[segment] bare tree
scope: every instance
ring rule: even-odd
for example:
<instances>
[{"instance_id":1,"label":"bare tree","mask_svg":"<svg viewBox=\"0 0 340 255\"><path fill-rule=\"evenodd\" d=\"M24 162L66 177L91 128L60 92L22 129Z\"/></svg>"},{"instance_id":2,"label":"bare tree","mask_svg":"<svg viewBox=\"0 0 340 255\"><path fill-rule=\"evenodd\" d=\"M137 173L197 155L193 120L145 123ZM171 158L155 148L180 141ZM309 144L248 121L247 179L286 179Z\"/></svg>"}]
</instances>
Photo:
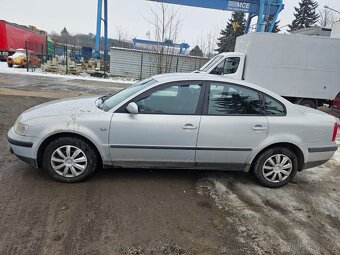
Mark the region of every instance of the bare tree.
<instances>
[{"instance_id":1,"label":"bare tree","mask_svg":"<svg viewBox=\"0 0 340 255\"><path fill-rule=\"evenodd\" d=\"M145 18L151 25L153 29L149 34L152 39L156 41L161 42L169 42L169 44L176 42L180 31L180 27L182 22L182 19L177 9L171 6L160 1L160 3L156 3L153 8L149 9L151 13L150 18ZM170 72L173 60L172 56L176 51L173 47L161 45L156 45L152 49L159 53L157 58L155 60L157 64L157 72L159 73Z\"/></svg>"},{"instance_id":2,"label":"bare tree","mask_svg":"<svg viewBox=\"0 0 340 255\"><path fill-rule=\"evenodd\" d=\"M217 44L216 46L217 40L217 32L216 30L207 34L207 48L205 49L205 53L208 58L212 58L216 53L216 49L215 51Z\"/></svg>"},{"instance_id":3,"label":"bare tree","mask_svg":"<svg viewBox=\"0 0 340 255\"><path fill-rule=\"evenodd\" d=\"M332 11L328 9L324 8L320 10L319 11L319 18L318 22L321 27L328 28L332 28L332 27L337 20L337 18L333 11Z\"/></svg>"},{"instance_id":4,"label":"bare tree","mask_svg":"<svg viewBox=\"0 0 340 255\"><path fill-rule=\"evenodd\" d=\"M129 33L122 28L120 27L116 27L115 30L115 37L117 41L117 47L125 47L130 38Z\"/></svg>"},{"instance_id":5,"label":"bare tree","mask_svg":"<svg viewBox=\"0 0 340 255\"><path fill-rule=\"evenodd\" d=\"M216 53L215 49L217 45L216 46L217 40L217 29L213 29L213 30L205 34L200 36L197 41L197 45L201 48L203 52L205 57L210 58L212 58Z\"/></svg>"}]
</instances>

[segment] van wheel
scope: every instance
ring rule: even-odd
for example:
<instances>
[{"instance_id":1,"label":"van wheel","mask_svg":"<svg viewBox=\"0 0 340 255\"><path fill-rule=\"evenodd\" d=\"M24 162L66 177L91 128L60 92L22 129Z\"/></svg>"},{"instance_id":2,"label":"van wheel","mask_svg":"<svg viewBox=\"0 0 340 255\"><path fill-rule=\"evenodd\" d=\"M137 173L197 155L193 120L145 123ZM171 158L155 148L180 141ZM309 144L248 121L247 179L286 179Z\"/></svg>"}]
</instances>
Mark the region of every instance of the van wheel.
<instances>
[{"instance_id":1,"label":"van wheel","mask_svg":"<svg viewBox=\"0 0 340 255\"><path fill-rule=\"evenodd\" d=\"M298 104L300 105L315 109L316 107L315 101L309 99L305 99L303 100Z\"/></svg>"},{"instance_id":2,"label":"van wheel","mask_svg":"<svg viewBox=\"0 0 340 255\"><path fill-rule=\"evenodd\" d=\"M47 146L43 155L43 164L44 168L48 173L51 177L58 181L65 182L78 182L83 180L87 178L92 175L97 167L98 163L98 158L95 152L91 146L87 143L79 138L67 137L62 137L53 141Z\"/></svg>"},{"instance_id":3,"label":"van wheel","mask_svg":"<svg viewBox=\"0 0 340 255\"><path fill-rule=\"evenodd\" d=\"M284 147L274 147L263 152L256 160L254 164L254 169L253 169L255 177L260 184L266 187L271 188L276 188L284 186L292 180L296 174L298 170L298 159L295 153L288 149Z\"/></svg>"}]
</instances>

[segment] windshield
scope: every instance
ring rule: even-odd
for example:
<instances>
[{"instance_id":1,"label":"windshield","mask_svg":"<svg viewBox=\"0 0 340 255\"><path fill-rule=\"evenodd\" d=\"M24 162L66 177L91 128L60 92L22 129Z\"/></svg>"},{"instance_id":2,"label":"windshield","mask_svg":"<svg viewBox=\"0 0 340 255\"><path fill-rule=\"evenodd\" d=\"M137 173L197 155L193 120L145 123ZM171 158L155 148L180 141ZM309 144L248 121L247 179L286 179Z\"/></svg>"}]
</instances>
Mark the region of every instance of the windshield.
<instances>
[{"instance_id":1,"label":"windshield","mask_svg":"<svg viewBox=\"0 0 340 255\"><path fill-rule=\"evenodd\" d=\"M148 78L150 79L143 80L132 85L120 91L113 95L112 95L105 99L101 107L105 112L122 102L126 99L134 94L139 91L157 82L157 81L152 78Z\"/></svg>"},{"instance_id":2,"label":"windshield","mask_svg":"<svg viewBox=\"0 0 340 255\"><path fill-rule=\"evenodd\" d=\"M209 61L203 66L199 69L199 71L208 72L210 68L218 63L223 57L223 55L218 55L216 56Z\"/></svg>"}]
</instances>

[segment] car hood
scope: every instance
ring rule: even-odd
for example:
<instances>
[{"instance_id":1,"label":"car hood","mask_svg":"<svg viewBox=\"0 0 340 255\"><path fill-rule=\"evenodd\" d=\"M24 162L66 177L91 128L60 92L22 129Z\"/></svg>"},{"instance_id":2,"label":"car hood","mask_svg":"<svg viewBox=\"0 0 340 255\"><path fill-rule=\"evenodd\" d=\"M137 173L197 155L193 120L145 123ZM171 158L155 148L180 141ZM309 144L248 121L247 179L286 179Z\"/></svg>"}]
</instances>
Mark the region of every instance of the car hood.
<instances>
[{"instance_id":1,"label":"car hood","mask_svg":"<svg viewBox=\"0 0 340 255\"><path fill-rule=\"evenodd\" d=\"M93 96L89 97L84 97L72 98L57 100L41 104L27 110L21 116L21 121L24 122L28 120L38 118L52 116L68 115L77 114L91 114L104 112L98 108L97 109L96 102L98 96L94 97Z\"/></svg>"},{"instance_id":2,"label":"car hood","mask_svg":"<svg viewBox=\"0 0 340 255\"><path fill-rule=\"evenodd\" d=\"M199 70L196 70L191 73L205 74L207 73L207 72Z\"/></svg>"}]
</instances>

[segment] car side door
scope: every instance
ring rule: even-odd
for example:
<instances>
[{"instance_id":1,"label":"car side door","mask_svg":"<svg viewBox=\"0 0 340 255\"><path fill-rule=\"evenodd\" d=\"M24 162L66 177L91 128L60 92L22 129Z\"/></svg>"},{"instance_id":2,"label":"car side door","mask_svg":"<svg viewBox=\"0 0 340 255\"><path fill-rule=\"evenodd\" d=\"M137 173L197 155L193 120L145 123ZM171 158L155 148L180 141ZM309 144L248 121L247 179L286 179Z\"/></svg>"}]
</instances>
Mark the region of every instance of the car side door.
<instances>
[{"instance_id":1,"label":"car side door","mask_svg":"<svg viewBox=\"0 0 340 255\"><path fill-rule=\"evenodd\" d=\"M137 96L121 107L113 114L111 122L110 135L109 139L112 164L116 166L135 167L193 167L195 162L195 152L198 132L203 104L204 88L202 81L185 81L181 82L171 83L161 85L151 89ZM135 102L138 107L138 114L131 114L125 109L130 102Z\"/></svg>"},{"instance_id":2,"label":"car side door","mask_svg":"<svg viewBox=\"0 0 340 255\"><path fill-rule=\"evenodd\" d=\"M266 117L263 112L263 104L262 93L244 86L236 84L221 82L209 82L207 85L203 111L200 127L197 146L196 161L197 167L204 167L221 168L231 170L243 170L246 165L246 161L252 150L264 140L268 132L268 122Z\"/></svg>"}]
</instances>

